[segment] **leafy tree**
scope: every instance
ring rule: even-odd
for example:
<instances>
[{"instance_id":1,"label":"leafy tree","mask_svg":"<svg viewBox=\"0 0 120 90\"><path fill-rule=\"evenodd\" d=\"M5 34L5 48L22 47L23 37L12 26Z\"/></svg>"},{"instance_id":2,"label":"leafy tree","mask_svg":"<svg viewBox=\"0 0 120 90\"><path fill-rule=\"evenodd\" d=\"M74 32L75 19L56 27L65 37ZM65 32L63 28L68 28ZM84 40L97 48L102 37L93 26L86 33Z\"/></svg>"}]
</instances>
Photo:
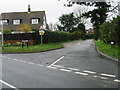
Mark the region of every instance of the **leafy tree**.
<instances>
[{"instance_id":1,"label":"leafy tree","mask_svg":"<svg viewBox=\"0 0 120 90\"><path fill-rule=\"evenodd\" d=\"M87 2L83 2L79 1L78 2L74 0L73 1L69 1L69 4L65 6L71 7L74 3L75 5L75 3L79 5L92 6L93 6L97 8L93 10L85 13L82 15L87 18L91 18L91 22L93 23L94 28L95 32L94 30L95 36L96 41L98 39L99 39L100 34L99 33L99 25L100 25L105 22L105 21L107 17L107 12L109 12L110 3L109 6L107 2L91 2L88 0L90 2L85 1Z\"/></svg>"},{"instance_id":2,"label":"leafy tree","mask_svg":"<svg viewBox=\"0 0 120 90\"><path fill-rule=\"evenodd\" d=\"M58 29L61 31L70 32L70 33L74 32L74 27L76 24L76 19L73 13L69 13L71 14L66 14L61 16L59 19L59 20L61 24L62 25L58 25Z\"/></svg>"},{"instance_id":3,"label":"leafy tree","mask_svg":"<svg viewBox=\"0 0 120 90\"><path fill-rule=\"evenodd\" d=\"M116 17L118 18L113 19L112 24L114 29L113 32L113 37L115 42L120 46L120 16Z\"/></svg>"},{"instance_id":4,"label":"leafy tree","mask_svg":"<svg viewBox=\"0 0 120 90\"><path fill-rule=\"evenodd\" d=\"M99 33L99 29L100 27L99 26L106 21L108 9L110 6L109 4L108 6L106 2L96 2L92 3L83 3L88 6L93 5L98 8L93 10L94 11L90 11L88 12L83 14L83 16L88 17L86 18L91 18L91 22L92 22L94 27L95 37L96 40L99 39L100 34Z\"/></svg>"},{"instance_id":5,"label":"leafy tree","mask_svg":"<svg viewBox=\"0 0 120 90\"><path fill-rule=\"evenodd\" d=\"M107 22L103 23L100 27L100 39L104 41L106 43L111 42L109 41L113 41L112 38L113 40L112 36L112 32L110 31L113 31L113 27L111 22Z\"/></svg>"},{"instance_id":6,"label":"leafy tree","mask_svg":"<svg viewBox=\"0 0 120 90\"><path fill-rule=\"evenodd\" d=\"M82 37L85 38L86 31L85 30L85 25L82 23L80 23L77 27L79 31L80 32L81 32Z\"/></svg>"},{"instance_id":7,"label":"leafy tree","mask_svg":"<svg viewBox=\"0 0 120 90\"><path fill-rule=\"evenodd\" d=\"M114 21L108 22L103 23L100 27L100 39L104 41L106 43L111 43L109 42L113 41L118 45L120 45L120 28L119 30L120 24L120 17L118 17L114 19L112 20Z\"/></svg>"},{"instance_id":8,"label":"leafy tree","mask_svg":"<svg viewBox=\"0 0 120 90\"><path fill-rule=\"evenodd\" d=\"M26 33L31 32L31 28L30 25L26 24L22 24L18 26L18 31L21 32L25 32Z\"/></svg>"}]
</instances>

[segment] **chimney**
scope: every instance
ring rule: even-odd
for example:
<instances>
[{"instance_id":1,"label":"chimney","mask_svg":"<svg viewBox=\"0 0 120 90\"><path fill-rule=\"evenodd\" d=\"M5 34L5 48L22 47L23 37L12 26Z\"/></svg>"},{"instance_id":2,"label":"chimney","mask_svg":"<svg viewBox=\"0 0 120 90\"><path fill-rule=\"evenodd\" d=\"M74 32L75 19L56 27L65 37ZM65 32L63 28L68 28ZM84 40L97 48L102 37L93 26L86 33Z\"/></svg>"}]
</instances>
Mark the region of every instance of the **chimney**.
<instances>
[{"instance_id":1,"label":"chimney","mask_svg":"<svg viewBox=\"0 0 120 90\"><path fill-rule=\"evenodd\" d=\"M31 11L30 5L28 5L28 13L32 12Z\"/></svg>"}]
</instances>

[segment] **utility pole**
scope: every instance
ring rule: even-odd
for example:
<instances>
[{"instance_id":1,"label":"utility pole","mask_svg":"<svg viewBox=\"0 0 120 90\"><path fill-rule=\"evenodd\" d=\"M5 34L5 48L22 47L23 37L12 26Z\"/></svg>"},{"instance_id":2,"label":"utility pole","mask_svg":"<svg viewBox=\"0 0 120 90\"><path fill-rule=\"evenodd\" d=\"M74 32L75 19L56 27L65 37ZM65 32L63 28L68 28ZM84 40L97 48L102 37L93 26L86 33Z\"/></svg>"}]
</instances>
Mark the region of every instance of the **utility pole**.
<instances>
[{"instance_id":1,"label":"utility pole","mask_svg":"<svg viewBox=\"0 0 120 90\"><path fill-rule=\"evenodd\" d=\"M0 43L2 47L2 50L4 48L4 44L3 33L3 27L2 16L0 12L0 17L1 21L0 25L1 35L0 40L1 42Z\"/></svg>"}]
</instances>

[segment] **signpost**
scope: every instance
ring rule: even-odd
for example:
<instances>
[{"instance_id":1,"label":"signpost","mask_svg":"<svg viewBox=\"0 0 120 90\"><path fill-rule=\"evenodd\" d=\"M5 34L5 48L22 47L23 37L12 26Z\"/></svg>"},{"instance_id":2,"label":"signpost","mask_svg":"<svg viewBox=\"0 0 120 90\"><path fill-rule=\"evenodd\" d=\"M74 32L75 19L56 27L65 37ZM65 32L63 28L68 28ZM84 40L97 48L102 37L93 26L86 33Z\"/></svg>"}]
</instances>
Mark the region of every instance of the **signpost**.
<instances>
[{"instance_id":1,"label":"signpost","mask_svg":"<svg viewBox=\"0 0 120 90\"><path fill-rule=\"evenodd\" d=\"M28 40L22 40L22 49L24 47L24 43L27 43L27 48L28 46Z\"/></svg>"},{"instance_id":2,"label":"signpost","mask_svg":"<svg viewBox=\"0 0 120 90\"><path fill-rule=\"evenodd\" d=\"M43 41L43 37L42 36L43 36L45 32L44 33L43 25L40 25L39 31L39 35L41 35L41 44L42 46Z\"/></svg>"}]
</instances>

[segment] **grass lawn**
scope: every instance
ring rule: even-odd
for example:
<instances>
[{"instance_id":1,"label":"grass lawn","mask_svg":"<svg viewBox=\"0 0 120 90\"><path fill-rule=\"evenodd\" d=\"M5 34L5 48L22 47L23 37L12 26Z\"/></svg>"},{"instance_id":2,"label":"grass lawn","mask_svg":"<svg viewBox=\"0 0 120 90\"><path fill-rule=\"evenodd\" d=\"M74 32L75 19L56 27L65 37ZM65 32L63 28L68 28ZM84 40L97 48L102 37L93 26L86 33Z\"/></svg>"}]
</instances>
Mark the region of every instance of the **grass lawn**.
<instances>
[{"instance_id":1,"label":"grass lawn","mask_svg":"<svg viewBox=\"0 0 120 90\"><path fill-rule=\"evenodd\" d=\"M103 43L102 41L98 40L99 41L94 41L95 44L98 49L98 50L107 55L120 60L120 52L117 51L120 51L120 47L116 46L113 47L109 44Z\"/></svg>"},{"instance_id":2,"label":"grass lawn","mask_svg":"<svg viewBox=\"0 0 120 90\"><path fill-rule=\"evenodd\" d=\"M14 53L27 52L38 52L48 50L59 48L63 47L64 46L60 44L62 43L50 43L52 44L47 44L37 45L26 47L28 46L24 46L24 48L23 48L20 46L14 46L4 47L4 49L2 49L2 52L5 53Z\"/></svg>"}]
</instances>

